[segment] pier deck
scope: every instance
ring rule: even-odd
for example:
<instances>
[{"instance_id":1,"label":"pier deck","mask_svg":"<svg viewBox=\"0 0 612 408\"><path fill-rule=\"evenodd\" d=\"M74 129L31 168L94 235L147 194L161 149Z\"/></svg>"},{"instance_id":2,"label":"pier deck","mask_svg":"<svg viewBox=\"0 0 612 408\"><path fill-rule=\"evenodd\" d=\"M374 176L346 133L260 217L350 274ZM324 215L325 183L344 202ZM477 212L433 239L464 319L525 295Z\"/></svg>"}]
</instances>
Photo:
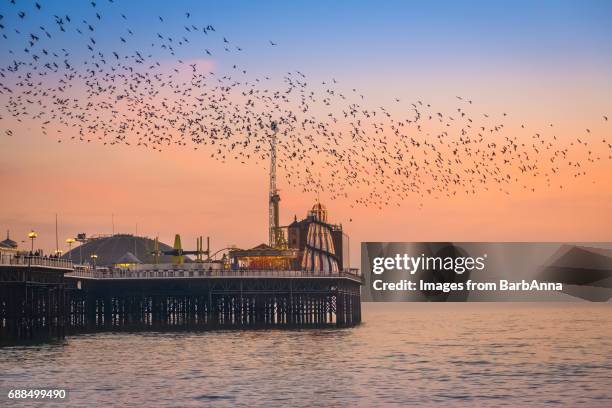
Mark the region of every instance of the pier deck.
<instances>
[{"instance_id":1,"label":"pier deck","mask_svg":"<svg viewBox=\"0 0 612 408\"><path fill-rule=\"evenodd\" d=\"M362 281L356 270L345 271L334 274L327 274L302 271L256 270L208 270L191 266L176 265L171 268L143 268L127 271L89 271L69 273L66 277L69 295L68 315L69 327L77 331L108 330L242 328L289 327L344 327L358 324L361 318L360 303L360 288Z\"/></svg>"},{"instance_id":2,"label":"pier deck","mask_svg":"<svg viewBox=\"0 0 612 408\"><path fill-rule=\"evenodd\" d=\"M198 264L168 265L139 265L131 270L82 268L60 260L26 258L10 264L0 263L0 333L3 343L14 341L63 338L65 334L101 331L184 330L331 327L351 327L361 322L360 288L363 280L357 269L346 270L333 274L318 272L287 270L245 270L210 269Z\"/></svg>"},{"instance_id":3,"label":"pier deck","mask_svg":"<svg viewBox=\"0 0 612 408\"><path fill-rule=\"evenodd\" d=\"M22 257L0 257L0 344L9 344L19 341L40 341L63 338L65 334L66 316L65 309L66 303L64 274L73 270L73 265L65 260L36 257Z\"/></svg>"}]
</instances>

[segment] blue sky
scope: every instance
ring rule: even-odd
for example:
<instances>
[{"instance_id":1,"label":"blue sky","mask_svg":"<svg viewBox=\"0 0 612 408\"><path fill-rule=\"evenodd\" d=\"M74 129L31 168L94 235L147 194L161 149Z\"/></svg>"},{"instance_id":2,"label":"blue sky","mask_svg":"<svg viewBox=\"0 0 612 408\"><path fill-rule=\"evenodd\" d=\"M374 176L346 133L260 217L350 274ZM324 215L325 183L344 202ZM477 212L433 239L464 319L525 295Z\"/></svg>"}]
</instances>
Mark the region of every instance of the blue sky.
<instances>
[{"instance_id":1,"label":"blue sky","mask_svg":"<svg viewBox=\"0 0 612 408\"><path fill-rule=\"evenodd\" d=\"M396 97L413 100L424 98L440 104L457 95L465 95L497 110L512 110L529 115L532 102L543 108L543 116L564 117L574 109L575 101L588 102L584 112L605 110L603 105L612 91L609 78L612 68L612 2L603 0L585 1L302 1L157 1L97 0L95 9L89 1L40 1L43 10L36 10L34 0L17 0L15 6L4 0L0 4L8 40L0 40L0 48L6 57L9 47L22 59L24 38L33 32L44 38L45 46L69 49L72 63L84 60L88 55L87 44L90 36L95 37L96 47L112 60L112 50L124 55L139 50L145 54L152 51L151 43L156 42L153 53L155 60L171 64L182 60L212 59L217 73L231 73L233 65L248 70L250 78L268 75L278 82L287 71L300 70L316 83L336 78L346 91L356 87L378 105ZM200 27L211 24L217 31L207 36L189 33L190 44L178 48L175 57L159 49L157 33L177 41L187 34L184 27L192 24ZM65 33L58 32L52 15L73 17ZM39 28L41 24L54 35L52 40L45 39ZM82 20L95 23L95 32L88 32ZM223 51L223 36L229 40L232 53ZM12 31L16 26L21 30L21 38ZM19 11L27 12L23 20L16 15ZM78 35L74 30L78 25L85 35ZM232 50L235 45L242 47L242 53ZM102 18L98 22L94 12L99 12ZM126 44L120 43L120 36L128 40ZM206 48L212 52L212 58L205 53ZM279 44L271 47L269 40Z\"/></svg>"},{"instance_id":2,"label":"blue sky","mask_svg":"<svg viewBox=\"0 0 612 408\"><path fill-rule=\"evenodd\" d=\"M533 64L552 65L586 59L593 64L610 63L612 56L612 2L606 1L380 1L271 1L265 2L241 1L148 1L98 0L95 10L88 1L40 1L43 11L34 9L34 1L18 0L15 6L4 0L1 7L7 29L16 24L36 27L42 24L52 25L47 16L69 14L95 23L94 10L101 12L103 27L97 28L96 39L108 35L107 43L119 32L125 37L128 26L135 32L134 48L144 47L157 32L177 37L183 34L185 23L214 24L218 34L244 46L251 65L281 66L286 69L292 65L313 71L343 69L349 65L357 72L383 60L399 64L405 69L424 63L447 62L452 59L480 64L492 60L500 60L509 63L526 60ZM120 12L128 17L127 27L122 27L124 20L119 17ZM27 12L25 20L17 18L17 11ZM193 56L204 51L195 46L191 50ZM269 47L269 39L278 42L278 48ZM163 16L165 23L158 21L157 16ZM358 61L357 67L347 62ZM185 11L192 13L186 20Z\"/></svg>"}]
</instances>

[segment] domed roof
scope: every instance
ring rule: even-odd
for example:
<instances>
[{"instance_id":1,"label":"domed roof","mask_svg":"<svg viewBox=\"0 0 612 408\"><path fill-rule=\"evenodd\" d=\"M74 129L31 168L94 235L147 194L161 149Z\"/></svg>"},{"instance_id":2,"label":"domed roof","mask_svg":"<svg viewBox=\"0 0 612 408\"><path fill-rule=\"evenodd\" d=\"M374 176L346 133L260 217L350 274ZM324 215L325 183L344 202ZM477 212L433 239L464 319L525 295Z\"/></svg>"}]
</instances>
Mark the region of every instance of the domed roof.
<instances>
[{"instance_id":1,"label":"domed roof","mask_svg":"<svg viewBox=\"0 0 612 408\"><path fill-rule=\"evenodd\" d=\"M319 221L324 222L328 221L327 220L327 210L325 206L319 202L317 201L313 206L311 212L310 210L310 215L312 216Z\"/></svg>"},{"instance_id":2,"label":"domed roof","mask_svg":"<svg viewBox=\"0 0 612 408\"><path fill-rule=\"evenodd\" d=\"M0 242L0 247L2 247L14 249L18 247L18 246L17 242L11 239L10 238L10 233L7 229L7 235L6 239Z\"/></svg>"},{"instance_id":3,"label":"domed roof","mask_svg":"<svg viewBox=\"0 0 612 408\"><path fill-rule=\"evenodd\" d=\"M94 238L90 239L63 255L62 258L67 259L71 259L76 263L90 263L91 255L97 255L96 262L97 266L110 266L121 262L120 261L128 252L141 262L147 264L154 263L154 258L153 253L155 249L155 241L147 237L141 237L128 234L117 234L112 236ZM159 255L159 263L172 263L173 257L170 255ZM159 241L159 251L170 251L174 248Z\"/></svg>"}]
</instances>

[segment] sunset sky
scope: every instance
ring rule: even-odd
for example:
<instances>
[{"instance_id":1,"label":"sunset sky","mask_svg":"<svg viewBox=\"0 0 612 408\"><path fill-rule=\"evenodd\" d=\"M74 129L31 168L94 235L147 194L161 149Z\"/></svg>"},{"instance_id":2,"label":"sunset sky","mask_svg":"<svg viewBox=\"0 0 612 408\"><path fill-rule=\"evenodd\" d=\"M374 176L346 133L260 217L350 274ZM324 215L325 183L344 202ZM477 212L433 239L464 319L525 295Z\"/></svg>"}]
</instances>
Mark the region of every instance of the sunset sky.
<instances>
[{"instance_id":1,"label":"sunset sky","mask_svg":"<svg viewBox=\"0 0 612 408\"><path fill-rule=\"evenodd\" d=\"M244 48L244 54L213 53L212 57L203 53L204 46L191 46L191 52L176 57L205 64L219 75L229 72L232 64L244 65L252 75L266 75L278 79L288 71L301 70L315 83L335 78L341 87L360 89L372 105L388 105L397 97L408 104L423 98L442 111L453 111L458 94L474 101L473 109L495 115L508 112L507 129L518 129L521 124L568 142L588 129L592 138L612 140L612 121L604 121L604 114L612 118L612 1L485 1L447 2L361 1L319 2L151 1L144 7L136 2L115 0L116 8L129 17L124 28L114 16L96 37L109 40L128 27L135 32L133 48L146 47L149 36L173 26L179 36L185 12L204 24L213 24L219 33ZM246 248L267 241L267 166L217 162L190 146L169 148L160 153L132 146L104 146L100 143L58 142L56 137L41 134L39 127L16 123L6 111L6 96L0 93L0 175L3 183L0 204L0 230L11 230L11 238L24 242L29 229L39 231L38 248L55 249L54 216L59 215L59 241L83 231L89 235L111 233L113 213L116 231L149 236L171 243L176 232L182 235L184 247L195 247L195 236L210 236L213 249L233 244ZM598 152L607 159L586 166L587 176L577 180L569 176L559 181L563 188L542 188L530 193L517 188L512 195L490 192L444 200L426 200L422 208L409 196L397 208L349 208L350 200L327 200L324 194L319 198L329 209L331 222L342 223L351 240L351 264L358 266L360 241L612 241L612 162L604 149ZM283 173L279 172L282 224L304 216L318 197L287 186ZM5 27L17 24L14 7L4 1L0 7ZM74 2L69 9L75 15L91 13L89 2ZM24 23L35 27L43 23L29 4L20 7L33 16ZM0 43L3 61L11 61L5 41ZM66 4L41 2L52 13ZM170 69L176 61L164 60Z\"/></svg>"}]
</instances>

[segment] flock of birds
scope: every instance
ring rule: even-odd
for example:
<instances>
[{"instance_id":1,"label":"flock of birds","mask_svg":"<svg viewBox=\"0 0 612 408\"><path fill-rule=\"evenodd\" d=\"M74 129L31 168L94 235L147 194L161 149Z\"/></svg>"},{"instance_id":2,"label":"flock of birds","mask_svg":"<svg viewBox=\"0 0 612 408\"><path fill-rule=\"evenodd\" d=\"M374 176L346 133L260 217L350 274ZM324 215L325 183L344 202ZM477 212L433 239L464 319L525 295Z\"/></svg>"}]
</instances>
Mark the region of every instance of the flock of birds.
<instances>
[{"instance_id":1,"label":"flock of birds","mask_svg":"<svg viewBox=\"0 0 612 408\"><path fill-rule=\"evenodd\" d=\"M41 132L62 141L97 142L107 145L133 145L158 151L172 145L202 149L204 159L268 165L273 122L277 122L277 161L287 184L306 193L350 201L351 205L381 208L408 200L421 203L431 198L443 199L460 194L475 195L482 191L497 190L510 194L518 188L531 191L544 187L563 188L563 182L586 175L590 163L612 159L612 142L588 129L570 140L550 135L555 129L542 131L507 125L508 114L476 113L471 100L457 95L453 112L440 112L422 99L407 103L396 97L388 106L370 106L368 98L355 88L342 86L334 79L316 83L300 71L287 72L282 78L251 76L245 68L231 63L225 72L218 73L205 62L219 56L228 61L233 53L243 53L244 49L221 34L210 24L198 22L192 12L186 12L175 27L162 16L147 25L151 32L139 33L150 46L133 50L137 33L130 26L131 19L119 10L113 0L91 1L85 18L66 13L47 14L43 2L4 0L0 17L0 43L3 55L0 71L0 123L5 137L16 137L13 125L39 127ZM103 26L116 27L116 38L97 36ZM33 13L47 24L26 24ZM266 40L264 45L275 48L278 42Z\"/></svg>"}]
</instances>

